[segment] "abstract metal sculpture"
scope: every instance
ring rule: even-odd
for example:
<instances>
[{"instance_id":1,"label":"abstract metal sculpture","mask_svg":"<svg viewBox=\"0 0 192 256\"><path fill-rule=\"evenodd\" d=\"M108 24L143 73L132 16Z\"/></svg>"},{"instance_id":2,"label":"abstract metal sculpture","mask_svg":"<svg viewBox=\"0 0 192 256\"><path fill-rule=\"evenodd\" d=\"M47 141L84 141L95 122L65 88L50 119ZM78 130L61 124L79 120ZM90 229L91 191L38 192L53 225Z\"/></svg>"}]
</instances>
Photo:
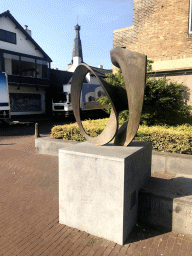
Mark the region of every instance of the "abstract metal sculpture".
<instances>
[{"instance_id":1,"label":"abstract metal sculpture","mask_svg":"<svg viewBox=\"0 0 192 256\"><path fill-rule=\"evenodd\" d=\"M144 95L145 84L146 74L146 55L131 51L120 47L116 47L116 48L110 51L111 59L114 66L121 68L122 72L125 82L125 88L109 84L104 80L97 75L89 66L83 63L78 66L75 71L72 79L71 86L71 100L75 117L81 131L84 137L93 144L98 145L104 145L108 143L115 138L114 144L119 145L128 146L133 139L138 129L142 110ZM107 124L105 128L101 134L96 137L90 137L85 131L82 125L80 117L80 103L81 91L85 76L89 72L94 74L103 88L105 92L111 103L111 113ZM120 112L129 108L129 121L125 123L118 129L118 116Z\"/></svg>"}]
</instances>

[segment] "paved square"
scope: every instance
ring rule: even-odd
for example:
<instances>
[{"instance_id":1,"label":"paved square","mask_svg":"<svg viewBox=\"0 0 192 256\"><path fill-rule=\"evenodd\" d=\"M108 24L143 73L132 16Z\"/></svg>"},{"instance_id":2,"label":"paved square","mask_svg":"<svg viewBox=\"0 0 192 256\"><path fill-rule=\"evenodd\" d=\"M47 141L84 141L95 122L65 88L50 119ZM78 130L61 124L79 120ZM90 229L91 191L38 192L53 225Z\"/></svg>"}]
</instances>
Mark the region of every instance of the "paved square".
<instances>
[{"instance_id":1,"label":"paved square","mask_svg":"<svg viewBox=\"0 0 192 256\"><path fill-rule=\"evenodd\" d=\"M24 136L6 137L0 137L0 238L0 255L28 256L29 255L66 255L86 255L109 256L139 255L146 256L163 255L165 256L170 255L177 256L192 255L192 238L188 236L172 232L159 231L141 224L137 225L125 246L121 246L112 242L96 237L92 236L87 233L59 224L58 184L58 158L55 156L51 156L36 154L35 149L34 136Z\"/></svg>"}]
</instances>

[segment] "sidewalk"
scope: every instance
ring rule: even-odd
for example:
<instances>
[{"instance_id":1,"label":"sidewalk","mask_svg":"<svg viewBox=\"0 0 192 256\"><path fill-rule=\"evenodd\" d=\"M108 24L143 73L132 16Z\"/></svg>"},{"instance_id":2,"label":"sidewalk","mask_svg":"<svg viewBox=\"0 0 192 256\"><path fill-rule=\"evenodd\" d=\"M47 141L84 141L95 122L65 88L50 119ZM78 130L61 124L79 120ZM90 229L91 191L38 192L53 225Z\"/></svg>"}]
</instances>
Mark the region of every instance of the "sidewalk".
<instances>
[{"instance_id":1,"label":"sidewalk","mask_svg":"<svg viewBox=\"0 0 192 256\"><path fill-rule=\"evenodd\" d=\"M20 256L43 255L62 256L76 255L115 256L134 255L151 256L160 255L187 256L192 255L192 237L172 232L167 232L149 227L143 224L138 223L130 236L130 238L124 246L119 245L101 238L95 237L84 232L59 224L58 189L58 160L57 156L35 154L34 136L19 136L17 137L0 137L0 216L1 222L0 229L0 255L10 256L9 255Z\"/></svg>"}]
</instances>

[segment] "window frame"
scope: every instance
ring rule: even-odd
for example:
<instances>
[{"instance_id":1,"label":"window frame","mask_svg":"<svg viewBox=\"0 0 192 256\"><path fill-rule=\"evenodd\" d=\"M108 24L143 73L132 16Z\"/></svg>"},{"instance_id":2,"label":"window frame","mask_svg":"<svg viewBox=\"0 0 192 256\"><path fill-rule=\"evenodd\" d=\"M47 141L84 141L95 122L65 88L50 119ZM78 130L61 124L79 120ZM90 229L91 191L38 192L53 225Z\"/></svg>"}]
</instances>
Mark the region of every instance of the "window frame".
<instances>
[{"instance_id":1,"label":"window frame","mask_svg":"<svg viewBox=\"0 0 192 256\"><path fill-rule=\"evenodd\" d=\"M13 44L17 44L16 35L16 33L2 29L0 29L0 31L4 31L2 32L7 33L6 37L7 35L9 39L9 35L10 36L12 36L10 38L13 38L15 40L7 40L7 38L3 38L3 40L0 35L0 41L1 41ZM1 36L1 32L0 34Z\"/></svg>"},{"instance_id":2,"label":"window frame","mask_svg":"<svg viewBox=\"0 0 192 256\"><path fill-rule=\"evenodd\" d=\"M3 50L3 52L0 51L0 57L2 53L2 59L6 60L5 59L7 58L17 60L19 60L20 70L20 74L16 75L16 76L31 77L31 76L22 75L22 61L27 61L35 64L34 69L35 67L35 76L32 76L32 78L45 79L49 79L49 75L50 63L46 60L36 56L28 55L17 52L10 51L6 50ZM41 65L42 71L42 72L39 77L37 73L38 72L37 65ZM44 66L45 70L43 72L43 68ZM1 71L1 67L0 69Z\"/></svg>"}]
</instances>

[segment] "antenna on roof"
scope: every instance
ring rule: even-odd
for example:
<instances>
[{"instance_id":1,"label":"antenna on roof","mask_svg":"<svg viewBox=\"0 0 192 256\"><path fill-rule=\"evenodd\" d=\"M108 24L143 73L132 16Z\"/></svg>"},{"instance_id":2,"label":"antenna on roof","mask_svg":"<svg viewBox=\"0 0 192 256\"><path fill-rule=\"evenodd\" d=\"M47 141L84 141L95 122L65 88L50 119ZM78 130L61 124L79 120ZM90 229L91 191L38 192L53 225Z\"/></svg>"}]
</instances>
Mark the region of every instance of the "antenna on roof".
<instances>
[{"instance_id":1,"label":"antenna on roof","mask_svg":"<svg viewBox=\"0 0 192 256\"><path fill-rule=\"evenodd\" d=\"M77 25L78 23L79 15L77 15Z\"/></svg>"}]
</instances>

